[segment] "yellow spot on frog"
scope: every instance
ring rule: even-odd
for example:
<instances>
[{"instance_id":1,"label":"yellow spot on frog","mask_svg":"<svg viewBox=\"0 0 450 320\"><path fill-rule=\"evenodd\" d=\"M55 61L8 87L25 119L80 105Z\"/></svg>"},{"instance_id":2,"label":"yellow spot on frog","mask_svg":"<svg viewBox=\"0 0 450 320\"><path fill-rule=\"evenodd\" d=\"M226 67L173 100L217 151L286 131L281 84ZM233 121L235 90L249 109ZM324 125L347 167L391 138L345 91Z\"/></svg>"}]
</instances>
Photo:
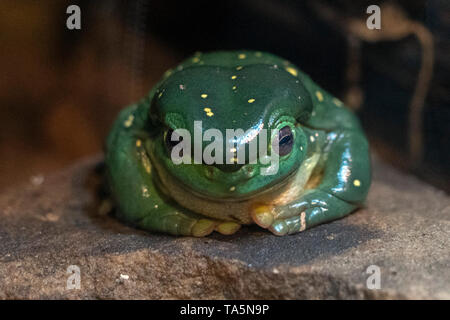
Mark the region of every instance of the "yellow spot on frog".
<instances>
[{"instance_id":1,"label":"yellow spot on frog","mask_svg":"<svg viewBox=\"0 0 450 320\"><path fill-rule=\"evenodd\" d=\"M255 53L256 58L257 57L261 57L262 55L262 53L258 51L258 52Z\"/></svg>"},{"instance_id":2,"label":"yellow spot on frog","mask_svg":"<svg viewBox=\"0 0 450 320\"><path fill-rule=\"evenodd\" d=\"M151 173L151 164L149 159L147 155L143 152L141 152L141 158L142 164L146 172L149 174Z\"/></svg>"},{"instance_id":3,"label":"yellow spot on frog","mask_svg":"<svg viewBox=\"0 0 450 320\"><path fill-rule=\"evenodd\" d=\"M129 115L129 116L125 122L124 121L124 126L127 127L127 128L132 126L134 120L134 116L133 115Z\"/></svg>"},{"instance_id":4,"label":"yellow spot on frog","mask_svg":"<svg viewBox=\"0 0 450 320\"><path fill-rule=\"evenodd\" d=\"M310 136L310 141L312 142L316 141L315 140L314 136Z\"/></svg>"},{"instance_id":5,"label":"yellow spot on frog","mask_svg":"<svg viewBox=\"0 0 450 320\"><path fill-rule=\"evenodd\" d=\"M194 57L192 60L193 63L198 63L200 61L199 57Z\"/></svg>"},{"instance_id":6,"label":"yellow spot on frog","mask_svg":"<svg viewBox=\"0 0 450 320\"><path fill-rule=\"evenodd\" d=\"M206 94L201 94L201 98L205 99L206 98L209 96Z\"/></svg>"},{"instance_id":7,"label":"yellow spot on frog","mask_svg":"<svg viewBox=\"0 0 450 320\"><path fill-rule=\"evenodd\" d=\"M238 87L234 86L233 85L232 90L236 90L236 88Z\"/></svg>"},{"instance_id":8,"label":"yellow spot on frog","mask_svg":"<svg viewBox=\"0 0 450 320\"><path fill-rule=\"evenodd\" d=\"M204 110L207 116L212 117L214 114L211 110L210 108L204 108Z\"/></svg>"},{"instance_id":9,"label":"yellow spot on frog","mask_svg":"<svg viewBox=\"0 0 450 320\"><path fill-rule=\"evenodd\" d=\"M237 78L236 74L235 76L234 74L231 78L232 80L233 78L233 80Z\"/></svg>"},{"instance_id":10,"label":"yellow spot on frog","mask_svg":"<svg viewBox=\"0 0 450 320\"><path fill-rule=\"evenodd\" d=\"M323 99L323 95L320 91L316 91L316 96L319 101L322 102L324 98Z\"/></svg>"},{"instance_id":11,"label":"yellow spot on frog","mask_svg":"<svg viewBox=\"0 0 450 320\"><path fill-rule=\"evenodd\" d=\"M141 147L142 143L143 142L139 139L137 139L136 142L136 147Z\"/></svg>"},{"instance_id":12,"label":"yellow spot on frog","mask_svg":"<svg viewBox=\"0 0 450 320\"><path fill-rule=\"evenodd\" d=\"M143 186L142 187L142 196L146 198L150 197L150 195L147 187Z\"/></svg>"},{"instance_id":13,"label":"yellow spot on frog","mask_svg":"<svg viewBox=\"0 0 450 320\"><path fill-rule=\"evenodd\" d=\"M287 67L285 70L294 76L297 76L298 75L298 71L294 68L290 67Z\"/></svg>"},{"instance_id":14,"label":"yellow spot on frog","mask_svg":"<svg viewBox=\"0 0 450 320\"><path fill-rule=\"evenodd\" d=\"M242 67L244 66L240 66L236 67L236 71L237 69L238 71L244 68Z\"/></svg>"},{"instance_id":15,"label":"yellow spot on frog","mask_svg":"<svg viewBox=\"0 0 450 320\"><path fill-rule=\"evenodd\" d=\"M339 99L335 98L332 99L332 100L335 105L339 107L341 107L343 104Z\"/></svg>"},{"instance_id":16,"label":"yellow spot on frog","mask_svg":"<svg viewBox=\"0 0 450 320\"><path fill-rule=\"evenodd\" d=\"M158 98L161 98L163 94L163 92L161 92L158 94Z\"/></svg>"},{"instance_id":17,"label":"yellow spot on frog","mask_svg":"<svg viewBox=\"0 0 450 320\"><path fill-rule=\"evenodd\" d=\"M246 58L246 54L241 53L241 54L238 55L238 58L241 59L245 59Z\"/></svg>"},{"instance_id":18,"label":"yellow spot on frog","mask_svg":"<svg viewBox=\"0 0 450 320\"><path fill-rule=\"evenodd\" d=\"M230 190L232 192L236 190L236 188L237 187L234 186L230 187L229 191Z\"/></svg>"},{"instance_id":19,"label":"yellow spot on frog","mask_svg":"<svg viewBox=\"0 0 450 320\"><path fill-rule=\"evenodd\" d=\"M354 186L358 187L362 185L361 184L360 180L356 179L353 181Z\"/></svg>"},{"instance_id":20,"label":"yellow spot on frog","mask_svg":"<svg viewBox=\"0 0 450 320\"><path fill-rule=\"evenodd\" d=\"M252 98L248 100L248 103L252 103L256 100L253 98Z\"/></svg>"}]
</instances>

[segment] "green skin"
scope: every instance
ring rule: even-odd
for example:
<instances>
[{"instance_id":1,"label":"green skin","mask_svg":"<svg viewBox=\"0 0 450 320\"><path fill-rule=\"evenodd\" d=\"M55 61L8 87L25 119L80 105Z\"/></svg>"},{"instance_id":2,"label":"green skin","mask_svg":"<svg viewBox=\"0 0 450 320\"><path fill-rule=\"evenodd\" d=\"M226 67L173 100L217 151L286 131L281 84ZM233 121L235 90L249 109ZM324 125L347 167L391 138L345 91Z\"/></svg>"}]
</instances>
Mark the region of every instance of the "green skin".
<instances>
[{"instance_id":1,"label":"green skin","mask_svg":"<svg viewBox=\"0 0 450 320\"><path fill-rule=\"evenodd\" d=\"M371 173L368 143L356 117L338 100L317 85L305 74L289 62L272 54L252 51L222 51L195 55L168 72L143 100L121 111L108 137L106 145L106 160L107 176L112 196L117 204L119 218L146 230L186 236L206 236L215 230L223 234L233 234L241 225L255 223L277 235L293 234L319 224L343 217L362 205L367 195L371 181ZM173 164L164 136L169 129L187 129L194 138L194 121L202 121L202 132L210 128L219 129L225 138L225 129L248 129L262 126L267 129L279 129L289 125L293 133L294 141L292 149L287 155L279 156L279 170L274 175L261 175L261 168L269 166L258 159L256 164L248 161L243 165ZM268 144L278 137L268 135ZM211 142L205 141L203 148ZM237 144L238 149L246 146Z\"/></svg>"}]
</instances>

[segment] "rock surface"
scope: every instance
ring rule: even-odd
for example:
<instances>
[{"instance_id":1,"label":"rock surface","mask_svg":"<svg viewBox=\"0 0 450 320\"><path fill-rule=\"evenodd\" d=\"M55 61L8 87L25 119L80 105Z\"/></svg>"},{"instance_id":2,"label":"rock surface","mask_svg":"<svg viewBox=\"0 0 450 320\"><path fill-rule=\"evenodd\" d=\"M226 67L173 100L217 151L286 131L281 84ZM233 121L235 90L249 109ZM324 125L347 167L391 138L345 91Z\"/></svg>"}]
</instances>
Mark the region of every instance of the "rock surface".
<instances>
[{"instance_id":1,"label":"rock surface","mask_svg":"<svg viewBox=\"0 0 450 320\"><path fill-rule=\"evenodd\" d=\"M0 298L47 298L94 299L98 298L169 299L223 298L228 299L307 299L326 298L331 299L450 298L450 198L442 192L375 160L374 165L374 179L366 207L343 219L292 236L276 237L257 227L245 227L233 236L213 235L207 238L176 238L171 236L151 234L125 226L110 216L99 214L94 188L98 181L93 171L100 158L90 158L52 176L36 178L28 185L15 188L0 196ZM368 289L366 282L370 275L366 271L370 265L378 266L380 271L380 289ZM80 288L68 289L67 282L74 285L72 273L67 271L70 265L78 266L80 271Z\"/></svg>"}]
</instances>

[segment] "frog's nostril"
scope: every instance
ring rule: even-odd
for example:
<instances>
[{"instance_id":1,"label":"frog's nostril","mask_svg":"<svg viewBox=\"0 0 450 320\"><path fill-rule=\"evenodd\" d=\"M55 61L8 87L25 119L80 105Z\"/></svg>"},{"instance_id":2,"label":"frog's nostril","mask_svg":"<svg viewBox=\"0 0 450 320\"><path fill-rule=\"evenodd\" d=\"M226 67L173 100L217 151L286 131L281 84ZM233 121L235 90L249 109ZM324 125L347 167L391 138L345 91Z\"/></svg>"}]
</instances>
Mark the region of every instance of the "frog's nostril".
<instances>
[{"instance_id":1,"label":"frog's nostril","mask_svg":"<svg viewBox=\"0 0 450 320\"><path fill-rule=\"evenodd\" d=\"M205 169L205 176L209 179L213 179L214 177L214 168L211 166L206 166Z\"/></svg>"}]
</instances>

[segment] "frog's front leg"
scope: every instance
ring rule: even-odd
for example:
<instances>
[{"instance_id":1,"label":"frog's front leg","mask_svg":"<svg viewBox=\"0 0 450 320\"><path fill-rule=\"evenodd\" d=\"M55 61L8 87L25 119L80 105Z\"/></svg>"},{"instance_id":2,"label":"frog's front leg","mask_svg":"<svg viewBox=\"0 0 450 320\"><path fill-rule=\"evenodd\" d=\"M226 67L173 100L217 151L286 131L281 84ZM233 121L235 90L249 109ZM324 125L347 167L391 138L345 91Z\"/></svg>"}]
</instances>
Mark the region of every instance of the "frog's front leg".
<instances>
[{"instance_id":1,"label":"frog's front leg","mask_svg":"<svg viewBox=\"0 0 450 320\"><path fill-rule=\"evenodd\" d=\"M295 233L325 222L340 218L348 214L361 205L367 194L370 184L370 163L367 140L359 130L342 130L342 131L327 134L335 137L334 141L330 144L324 154L325 160L323 164L323 174L321 182L315 188L307 190L300 198L286 205L275 207L265 205L255 208L253 219L259 225L270 230L277 235L282 235Z\"/></svg>"},{"instance_id":2,"label":"frog's front leg","mask_svg":"<svg viewBox=\"0 0 450 320\"><path fill-rule=\"evenodd\" d=\"M231 222L223 222L203 217L180 206L164 194L162 190L158 188L156 182L158 177L146 152L145 146L149 137L142 133L148 124L147 118L148 110L147 103L143 102L141 104L132 106L124 110L119 116L108 138L106 148L106 170L112 195L119 206L117 215L124 220L129 221L133 224L147 230L168 233L174 235L180 235L201 237L209 234L215 230L223 234L231 234L237 231L241 225Z\"/></svg>"}]
</instances>

